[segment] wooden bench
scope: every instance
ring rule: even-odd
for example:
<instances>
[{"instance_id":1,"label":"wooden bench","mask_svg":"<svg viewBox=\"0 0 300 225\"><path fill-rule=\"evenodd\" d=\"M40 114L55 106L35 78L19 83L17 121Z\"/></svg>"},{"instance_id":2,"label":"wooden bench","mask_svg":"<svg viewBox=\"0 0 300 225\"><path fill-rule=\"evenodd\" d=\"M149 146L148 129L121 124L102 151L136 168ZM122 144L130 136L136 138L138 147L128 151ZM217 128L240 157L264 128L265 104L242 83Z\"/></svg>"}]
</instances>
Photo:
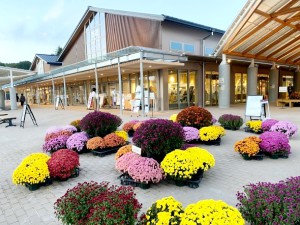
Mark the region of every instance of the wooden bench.
<instances>
[{"instance_id":1,"label":"wooden bench","mask_svg":"<svg viewBox=\"0 0 300 225\"><path fill-rule=\"evenodd\" d=\"M300 103L300 99L277 99L277 106L284 106L285 104L289 104L289 106L290 108L294 106L294 103Z\"/></svg>"},{"instance_id":2,"label":"wooden bench","mask_svg":"<svg viewBox=\"0 0 300 225\"><path fill-rule=\"evenodd\" d=\"M17 126L13 124L12 125L12 120L16 119L16 117L12 117L10 118L6 118L0 119L0 124L4 123L8 123L8 126L7 124L6 128L10 126Z\"/></svg>"}]
</instances>

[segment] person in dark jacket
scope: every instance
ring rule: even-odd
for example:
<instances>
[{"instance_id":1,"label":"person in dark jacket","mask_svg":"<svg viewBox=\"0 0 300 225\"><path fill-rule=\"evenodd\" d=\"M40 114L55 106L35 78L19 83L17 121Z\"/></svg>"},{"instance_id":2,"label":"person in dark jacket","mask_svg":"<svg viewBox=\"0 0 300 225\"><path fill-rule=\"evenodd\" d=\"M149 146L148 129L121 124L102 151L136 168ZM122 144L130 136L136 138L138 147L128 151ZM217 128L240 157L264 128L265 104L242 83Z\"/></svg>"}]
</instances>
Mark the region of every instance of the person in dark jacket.
<instances>
[{"instance_id":1,"label":"person in dark jacket","mask_svg":"<svg viewBox=\"0 0 300 225\"><path fill-rule=\"evenodd\" d=\"M25 101L25 97L22 93L20 97L21 106L23 106Z\"/></svg>"}]
</instances>

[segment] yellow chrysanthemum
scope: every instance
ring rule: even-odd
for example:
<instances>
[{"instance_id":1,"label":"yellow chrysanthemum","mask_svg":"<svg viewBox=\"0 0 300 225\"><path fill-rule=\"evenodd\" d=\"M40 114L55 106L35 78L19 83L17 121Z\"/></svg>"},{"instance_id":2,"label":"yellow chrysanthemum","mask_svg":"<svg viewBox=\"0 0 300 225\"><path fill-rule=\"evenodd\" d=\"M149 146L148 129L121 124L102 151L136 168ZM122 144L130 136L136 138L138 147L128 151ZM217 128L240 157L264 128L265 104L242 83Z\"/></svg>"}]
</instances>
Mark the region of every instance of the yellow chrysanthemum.
<instances>
[{"instance_id":1,"label":"yellow chrysanthemum","mask_svg":"<svg viewBox=\"0 0 300 225\"><path fill-rule=\"evenodd\" d=\"M220 126L212 125L213 126L204 127L199 130L199 136L202 141L210 141L215 140L225 135L225 130L224 128Z\"/></svg>"},{"instance_id":2,"label":"yellow chrysanthemum","mask_svg":"<svg viewBox=\"0 0 300 225\"><path fill-rule=\"evenodd\" d=\"M260 120L256 120L258 121L250 121L246 122L246 126L248 127L255 132L260 132L262 129L262 121Z\"/></svg>"},{"instance_id":3,"label":"yellow chrysanthemum","mask_svg":"<svg viewBox=\"0 0 300 225\"><path fill-rule=\"evenodd\" d=\"M128 141L128 133L126 131L122 130L123 131L117 131L113 132L115 133L120 137L121 137L126 141Z\"/></svg>"},{"instance_id":4,"label":"yellow chrysanthemum","mask_svg":"<svg viewBox=\"0 0 300 225\"><path fill-rule=\"evenodd\" d=\"M172 114L169 119L173 121L174 122L176 122L177 116L179 114Z\"/></svg>"}]
</instances>

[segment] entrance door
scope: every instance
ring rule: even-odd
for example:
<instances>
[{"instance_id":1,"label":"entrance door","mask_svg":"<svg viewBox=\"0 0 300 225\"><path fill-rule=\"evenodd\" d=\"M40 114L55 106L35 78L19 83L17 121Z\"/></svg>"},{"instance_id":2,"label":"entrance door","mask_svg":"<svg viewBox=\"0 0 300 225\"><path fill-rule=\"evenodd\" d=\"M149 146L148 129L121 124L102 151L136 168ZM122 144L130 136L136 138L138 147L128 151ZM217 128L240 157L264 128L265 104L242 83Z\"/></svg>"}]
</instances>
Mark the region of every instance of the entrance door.
<instances>
[{"instance_id":1,"label":"entrance door","mask_svg":"<svg viewBox=\"0 0 300 225\"><path fill-rule=\"evenodd\" d=\"M260 95L267 96L268 94L268 88L269 84L268 79L269 81L269 76L266 74L258 74L258 88L257 86L258 90L257 91L258 95Z\"/></svg>"},{"instance_id":2,"label":"entrance door","mask_svg":"<svg viewBox=\"0 0 300 225\"><path fill-rule=\"evenodd\" d=\"M208 71L206 72L205 89L205 105L207 106L211 106L218 105L218 96L219 80L219 76L217 73L217 72L212 71Z\"/></svg>"},{"instance_id":3,"label":"entrance door","mask_svg":"<svg viewBox=\"0 0 300 225\"><path fill-rule=\"evenodd\" d=\"M246 102L247 84L247 74L243 73L235 73L235 103L239 103Z\"/></svg>"}]
</instances>

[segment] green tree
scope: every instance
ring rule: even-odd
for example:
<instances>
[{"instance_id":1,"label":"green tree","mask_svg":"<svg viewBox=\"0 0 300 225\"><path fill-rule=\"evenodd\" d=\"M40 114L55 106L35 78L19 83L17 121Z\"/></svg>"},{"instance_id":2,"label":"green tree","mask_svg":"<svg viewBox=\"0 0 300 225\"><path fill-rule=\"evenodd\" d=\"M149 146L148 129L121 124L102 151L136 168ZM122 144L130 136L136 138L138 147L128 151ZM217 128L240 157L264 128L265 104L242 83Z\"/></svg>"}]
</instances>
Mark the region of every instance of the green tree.
<instances>
[{"instance_id":1,"label":"green tree","mask_svg":"<svg viewBox=\"0 0 300 225\"><path fill-rule=\"evenodd\" d=\"M55 55L60 55L63 49L59 46L58 46L55 52Z\"/></svg>"}]
</instances>

